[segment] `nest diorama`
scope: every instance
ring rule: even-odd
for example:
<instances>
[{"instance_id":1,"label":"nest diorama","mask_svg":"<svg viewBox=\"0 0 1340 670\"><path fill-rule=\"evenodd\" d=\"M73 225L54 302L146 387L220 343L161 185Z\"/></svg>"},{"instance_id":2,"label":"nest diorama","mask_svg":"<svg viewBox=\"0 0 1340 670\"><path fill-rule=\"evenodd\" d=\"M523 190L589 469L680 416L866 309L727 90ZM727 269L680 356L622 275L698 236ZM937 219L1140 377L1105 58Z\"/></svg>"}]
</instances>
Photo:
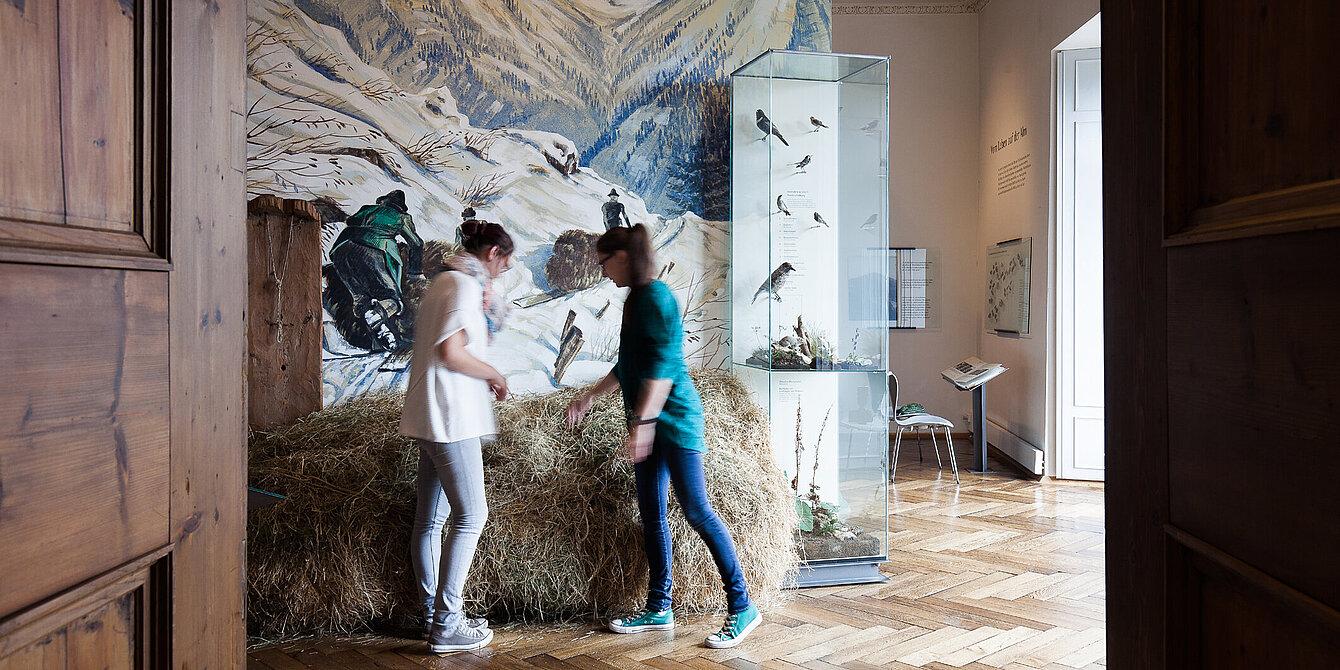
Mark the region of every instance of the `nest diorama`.
<instances>
[{"instance_id":1,"label":"nest diorama","mask_svg":"<svg viewBox=\"0 0 1340 670\"><path fill-rule=\"evenodd\" d=\"M250 512L248 526L248 634L273 641L305 634L337 634L414 624L417 600L409 557L409 535L414 512L418 448L397 430L404 397L398 394L376 394L327 408L294 424L251 436L249 470L250 485L287 496L282 502ZM520 397L496 404L499 434L483 451L489 515L467 583L466 608L470 614L513 620L562 620L632 611L645 603L647 572L631 464L622 454L625 415L618 393L603 396L574 431L564 425L565 406L582 389L565 389L546 395ZM797 568L797 513L789 485L770 452L768 419L739 381L724 373L693 371L705 408L707 453L704 463L709 499L732 534L753 599L766 611L784 600L783 588ZM688 525L671 494L669 519L674 547L675 608L683 612L723 611L725 604L720 578L706 546Z\"/></svg>"},{"instance_id":2,"label":"nest diorama","mask_svg":"<svg viewBox=\"0 0 1340 670\"><path fill-rule=\"evenodd\" d=\"M791 328L792 332L772 342L768 346L755 349L746 360L746 364L773 369L802 370L830 370L834 368L832 348L825 335L806 326L802 316L798 316L795 326Z\"/></svg>"}]
</instances>

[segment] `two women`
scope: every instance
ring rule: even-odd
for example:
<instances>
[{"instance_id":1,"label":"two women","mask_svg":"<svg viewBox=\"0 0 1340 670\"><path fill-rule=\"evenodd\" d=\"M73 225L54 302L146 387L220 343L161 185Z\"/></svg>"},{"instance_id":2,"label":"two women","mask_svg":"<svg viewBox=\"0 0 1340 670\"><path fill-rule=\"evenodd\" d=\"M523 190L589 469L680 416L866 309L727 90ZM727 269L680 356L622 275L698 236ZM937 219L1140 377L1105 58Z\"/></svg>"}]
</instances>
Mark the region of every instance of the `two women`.
<instances>
[{"instance_id":1,"label":"two women","mask_svg":"<svg viewBox=\"0 0 1340 670\"><path fill-rule=\"evenodd\" d=\"M438 654L482 648L493 638L485 620L466 618L462 611L462 590L486 515L480 438L497 433L488 396L501 400L507 393L506 379L482 359L484 349L506 316L506 301L492 291L493 280L509 267L514 245L499 225L468 220L460 229L464 252L432 284L420 307L410 381L400 431L417 439L420 450L417 508L412 540L413 564L424 606L430 651ZM667 489L671 484L690 524L705 541L722 576L730 613L720 631L706 638L707 647L735 647L761 620L750 599L732 539L707 499L702 460L704 451L702 405L682 357L682 326L674 297L666 285L654 279L655 261L645 225L609 230L595 245L603 273L618 286L631 288L625 303L618 361L610 373L567 407L568 426L579 424L597 397L621 386L629 422L624 447L633 464L650 574L646 608L633 616L608 622L611 630L620 633L673 629L670 534L666 516ZM444 550L439 538L449 512L451 519Z\"/></svg>"}]
</instances>

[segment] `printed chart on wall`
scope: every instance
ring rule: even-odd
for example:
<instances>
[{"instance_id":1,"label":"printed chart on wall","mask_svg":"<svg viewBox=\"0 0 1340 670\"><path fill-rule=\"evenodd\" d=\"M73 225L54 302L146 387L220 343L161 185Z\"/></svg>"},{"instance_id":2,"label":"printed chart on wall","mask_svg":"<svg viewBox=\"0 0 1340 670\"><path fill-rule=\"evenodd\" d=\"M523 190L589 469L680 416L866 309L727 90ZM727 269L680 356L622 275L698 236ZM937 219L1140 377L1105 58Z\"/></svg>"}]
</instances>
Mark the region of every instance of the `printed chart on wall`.
<instances>
[{"instance_id":1,"label":"printed chart on wall","mask_svg":"<svg viewBox=\"0 0 1340 670\"><path fill-rule=\"evenodd\" d=\"M1031 236L1001 242L987 248L986 267L987 271L986 282L985 326L987 330L1001 333L1024 334L1029 332L1029 292L1031 264Z\"/></svg>"},{"instance_id":2,"label":"printed chart on wall","mask_svg":"<svg viewBox=\"0 0 1340 670\"><path fill-rule=\"evenodd\" d=\"M926 328L937 320L934 313L935 263L927 249L903 248L889 249L889 327L894 328Z\"/></svg>"}]
</instances>

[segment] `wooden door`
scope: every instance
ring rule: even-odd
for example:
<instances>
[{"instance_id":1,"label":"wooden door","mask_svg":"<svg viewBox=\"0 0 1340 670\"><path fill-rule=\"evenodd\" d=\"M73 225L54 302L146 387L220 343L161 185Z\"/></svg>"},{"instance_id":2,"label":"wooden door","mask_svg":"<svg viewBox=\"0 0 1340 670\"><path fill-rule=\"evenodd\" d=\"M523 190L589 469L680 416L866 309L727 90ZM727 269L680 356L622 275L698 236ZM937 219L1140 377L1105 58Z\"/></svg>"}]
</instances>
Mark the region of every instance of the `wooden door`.
<instances>
[{"instance_id":1,"label":"wooden door","mask_svg":"<svg viewBox=\"0 0 1340 670\"><path fill-rule=\"evenodd\" d=\"M1337 426L1340 422L1340 358L1335 345L1340 326L1340 93L1334 36L1340 29L1340 4L1330 0L1111 0L1103 4L1107 402L1108 665L1115 668L1334 668L1340 658L1340 582L1334 571L1340 546Z\"/></svg>"},{"instance_id":2,"label":"wooden door","mask_svg":"<svg viewBox=\"0 0 1340 670\"><path fill-rule=\"evenodd\" d=\"M162 0L8 0L0 3L0 137L0 559L0 668L183 667L240 665L244 636L242 625L245 453L242 393L245 265L241 146L243 2L185 3Z\"/></svg>"}]
</instances>

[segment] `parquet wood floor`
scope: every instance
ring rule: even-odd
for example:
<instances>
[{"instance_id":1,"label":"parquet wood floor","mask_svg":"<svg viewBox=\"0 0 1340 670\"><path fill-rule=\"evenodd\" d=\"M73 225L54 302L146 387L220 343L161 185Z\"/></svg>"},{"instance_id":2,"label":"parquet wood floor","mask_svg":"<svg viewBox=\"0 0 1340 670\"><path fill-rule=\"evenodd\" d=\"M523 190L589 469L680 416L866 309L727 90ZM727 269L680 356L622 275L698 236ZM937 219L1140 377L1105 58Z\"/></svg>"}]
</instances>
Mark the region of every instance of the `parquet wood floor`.
<instances>
[{"instance_id":1,"label":"parquet wood floor","mask_svg":"<svg viewBox=\"0 0 1340 670\"><path fill-rule=\"evenodd\" d=\"M880 567L888 583L800 590L786 607L765 617L764 622L736 649L710 650L701 641L721 623L716 617L680 617L675 632L612 635L594 622L581 627L507 626L496 629L492 646L476 652L437 657L426 654L423 642L373 636L307 639L250 650L247 663L251 670L470 668L513 670L787 670L876 669L1067 670L1105 667L1105 617L1103 491L1100 484L1032 480L1010 475L1007 466L991 461L998 474L976 475L961 471L962 485L956 486L949 472L939 473L927 444L926 462L919 462L915 448L901 451L897 483L890 491L890 561ZM959 463L969 462L966 449L959 450Z\"/></svg>"}]
</instances>

